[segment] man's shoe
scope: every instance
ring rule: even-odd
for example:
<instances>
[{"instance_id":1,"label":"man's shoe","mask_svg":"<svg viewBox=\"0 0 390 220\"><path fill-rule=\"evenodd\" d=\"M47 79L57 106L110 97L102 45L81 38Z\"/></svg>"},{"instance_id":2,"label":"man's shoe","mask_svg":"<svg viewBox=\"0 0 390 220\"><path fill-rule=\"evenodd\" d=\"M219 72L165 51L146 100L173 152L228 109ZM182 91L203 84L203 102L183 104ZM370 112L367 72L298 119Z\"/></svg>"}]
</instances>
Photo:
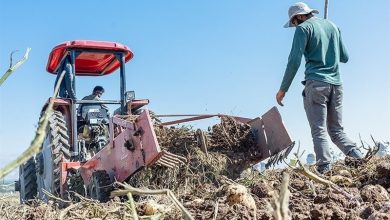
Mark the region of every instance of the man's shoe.
<instances>
[{"instance_id":1,"label":"man's shoe","mask_svg":"<svg viewBox=\"0 0 390 220\"><path fill-rule=\"evenodd\" d=\"M320 174L324 174L330 171L331 171L332 167L333 166L329 163L327 164L319 165L317 166L317 170Z\"/></svg>"},{"instance_id":2,"label":"man's shoe","mask_svg":"<svg viewBox=\"0 0 390 220\"><path fill-rule=\"evenodd\" d=\"M348 152L347 155L347 156L352 157L358 159L363 159L363 156L359 149L355 148L354 148Z\"/></svg>"}]
</instances>

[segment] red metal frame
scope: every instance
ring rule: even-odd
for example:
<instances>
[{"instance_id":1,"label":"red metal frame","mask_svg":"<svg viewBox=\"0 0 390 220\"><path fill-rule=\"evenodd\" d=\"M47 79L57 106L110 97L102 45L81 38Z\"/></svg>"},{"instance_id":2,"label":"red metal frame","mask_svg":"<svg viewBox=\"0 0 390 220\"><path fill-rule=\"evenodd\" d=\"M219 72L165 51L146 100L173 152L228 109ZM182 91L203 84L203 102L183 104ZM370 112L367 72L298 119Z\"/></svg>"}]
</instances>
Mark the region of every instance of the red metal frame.
<instances>
[{"instance_id":1,"label":"red metal frame","mask_svg":"<svg viewBox=\"0 0 390 220\"><path fill-rule=\"evenodd\" d=\"M161 122L161 126L165 126L177 124L194 121L199 120L201 120L213 117L217 117L228 116L233 118L237 121L242 123L246 123L252 120L252 119L242 117L226 115L224 114L202 114L198 115L157 115L157 117L174 117L189 116L193 116L187 118L170 121L162 123Z\"/></svg>"},{"instance_id":2,"label":"red metal frame","mask_svg":"<svg viewBox=\"0 0 390 220\"><path fill-rule=\"evenodd\" d=\"M42 109L42 113L46 109L50 101L53 99L53 109L61 108L61 109L65 111L64 107L65 108L69 110L72 103L71 99L55 98L49 98L46 102Z\"/></svg>"},{"instance_id":3,"label":"red metal frame","mask_svg":"<svg viewBox=\"0 0 390 220\"><path fill-rule=\"evenodd\" d=\"M115 71L120 67L120 63L113 52L118 51L125 52L125 62L127 62L133 58L133 54L131 50L126 46L118 43L112 42L97 41L85 40L77 40L73 41L68 41L58 45L54 47L49 56L47 66L47 70L49 73L56 74L55 71L65 55L69 49L83 49L80 54L76 57L76 62L75 66L76 70L76 75L83 75L94 76L107 75Z\"/></svg>"},{"instance_id":4,"label":"red metal frame","mask_svg":"<svg viewBox=\"0 0 390 220\"><path fill-rule=\"evenodd\" d=\"M147 99L134 99L136 100L132 100L131 103L131 108L132 110L136 110L144 106L149 104L149 100Z\"/></svg>"},{"instance_id":5,"label":"red metal frame","mask_svg":"<svg viewBox=\"0 0 390 220\"><path fill-rule=\"evenodd\" d=\"M65 191L67 188L67 184L66 178L67 180L68 169L72 169L71 168L75 169L79 169L81 165L80 162L74 162L62 161L61 164L60 169L61 174L60 185L60 192L61 196L63 196Z\"/></svg>"},{"instance_id":6,"label":"red metal frame","mask_svg":"<svg viewBox=\"0 0 390 220\"><path fill-rule=\"evenodd\" d=\"M86 185L88 185L92 176L92 173L97 170L106 170L109 175L118 181L123 181L139 169L155 162L156 158L160 157L162 153L156 137L148 110L146 108L134 122L127 121L123 119L113 116L110 121L110 143L84 164L80 168L81 174Z\"/></svg>"},{"instance_id":7,"label":"red metal frame","mask_svg":"<svg viewBox=\"0 0 390 220\"><path fill-rule=\"evenodd\" d=\"M284 124L280 114L277 108L273 107L268 111L264 114L263 114L261 119L262 119L265 132L266 135L267 145L273 147L269 147L271 156L280 152L281 152L292 144L293 141Z\"/></svg>"},{"instance_id":8,"label":"red metal frame","mask_svg":"<svg viewBox=\"0 0 390 220\"><path fill-rule=\"evenodd\" d=\"M251 127L251 129L254 135L256 146L261 154L252 162L256 163L268 158L270 158L269 162L273 160L272 156L273 157L277 157L278 159L286 157L291 150L294 145L294 143L285 126L283 122L280 114L277 108L273 107L268 111L260 117L254 119L248 123ZM273 164L274 162L270 163Z\"/></svg>"}]
</instances>

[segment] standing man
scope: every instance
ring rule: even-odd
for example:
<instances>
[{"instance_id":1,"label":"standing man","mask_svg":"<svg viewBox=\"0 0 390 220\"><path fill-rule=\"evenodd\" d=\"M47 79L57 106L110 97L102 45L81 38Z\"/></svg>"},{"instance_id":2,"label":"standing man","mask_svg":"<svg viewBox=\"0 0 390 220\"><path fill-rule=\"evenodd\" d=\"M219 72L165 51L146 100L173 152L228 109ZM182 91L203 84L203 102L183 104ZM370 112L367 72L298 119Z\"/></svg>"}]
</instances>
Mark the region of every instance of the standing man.
<instances>
[{"instance_id":1,"label":"standing man","mask_svg":"<svg viewBox=\"0 0 390 220\"><path fill-rule=\"evenodd\" d=\"M284 27L296 27L291 51L288 60L288 62L280 89L276 95L276 99L279 105L283 106L282 101L292 82L299 68L303 54L305 57L305 80L302 82L305 86L303 93L302 92L305 111L310 125L314 148L318 163L317 172L324 173L331 170L331 157L326 135L329 134L332 141L342 152L348 156L361 159L363 156L356 146L356 144L349 139L344 132L342 124L342 98L343 92L339 69L339 62L346 63L348 60L348 54L343 44L340 31L335 24L327 20L315 17L313 13L319 14L318 10L312 9L304 3L298 2L290 7L288 11L289 20Z\"/></svg>"}]
</instances>

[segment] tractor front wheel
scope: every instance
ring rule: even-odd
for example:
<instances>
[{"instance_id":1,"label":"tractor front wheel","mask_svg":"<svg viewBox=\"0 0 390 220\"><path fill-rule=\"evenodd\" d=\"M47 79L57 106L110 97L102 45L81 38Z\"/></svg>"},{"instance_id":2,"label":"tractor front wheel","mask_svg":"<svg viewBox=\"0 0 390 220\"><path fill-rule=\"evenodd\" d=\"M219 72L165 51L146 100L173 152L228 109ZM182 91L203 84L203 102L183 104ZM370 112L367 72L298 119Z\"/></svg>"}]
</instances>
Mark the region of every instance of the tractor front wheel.
<instances>
[{"instance_id":1,"label":"tractor front wheel","mask_svg":"<svg viewBox=\"0 0 390 220\"><path fill-rule=\"evenodd\" d=\"M105 170L98 170L98 171L93 172L91 181L88 187L88 191L90 198L97 200L101 202L107 202L110 198L110 192L111 192L113 188L112 183L109 176Z\"/></svg>"}]
</instances>

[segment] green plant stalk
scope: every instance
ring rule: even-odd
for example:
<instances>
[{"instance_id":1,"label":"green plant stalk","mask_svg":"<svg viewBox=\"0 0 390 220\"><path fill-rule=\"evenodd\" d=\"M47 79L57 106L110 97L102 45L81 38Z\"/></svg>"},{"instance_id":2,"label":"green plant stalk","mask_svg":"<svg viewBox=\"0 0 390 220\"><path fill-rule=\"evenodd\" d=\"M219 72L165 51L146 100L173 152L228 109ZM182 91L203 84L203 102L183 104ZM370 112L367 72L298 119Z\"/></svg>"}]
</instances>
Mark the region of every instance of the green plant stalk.
<instances>
[{"instance_id":1,"label":"green plant stalk","mask_svg":"<svg viewBox=\"0 0 390 220\"><path fill-rule=\"evenodd\" d=\"M32 48L27 48L27 49L22 59L18 61L15 65L11 66L0 79L0 87L8 77L18 68L28 59L28 55L31 49Z\"/></svg>"},{"instance_id":2,"label":"green plant stalk","mask_svg":"<svg viewBox=\"0 0 390 220\"><path fill-rule=\"evenodd\" d=\"M23 164L27 161L34 155L40 152L42 143L43 143L46 133L46 128L48 124L48 120L50 113L54 112L53 111L53 108L54 100L58 93L60 86L61 83L65 74L65 70L61 74L59 79L56 85L53 96L50 100L48 105L41 117L39 121L39 126L38 126L36 134L29 147L20 155L13 161L8 164L0 170L0 178L2 178L8 174L14 169Z\"/></svg>"}]
</instances>

